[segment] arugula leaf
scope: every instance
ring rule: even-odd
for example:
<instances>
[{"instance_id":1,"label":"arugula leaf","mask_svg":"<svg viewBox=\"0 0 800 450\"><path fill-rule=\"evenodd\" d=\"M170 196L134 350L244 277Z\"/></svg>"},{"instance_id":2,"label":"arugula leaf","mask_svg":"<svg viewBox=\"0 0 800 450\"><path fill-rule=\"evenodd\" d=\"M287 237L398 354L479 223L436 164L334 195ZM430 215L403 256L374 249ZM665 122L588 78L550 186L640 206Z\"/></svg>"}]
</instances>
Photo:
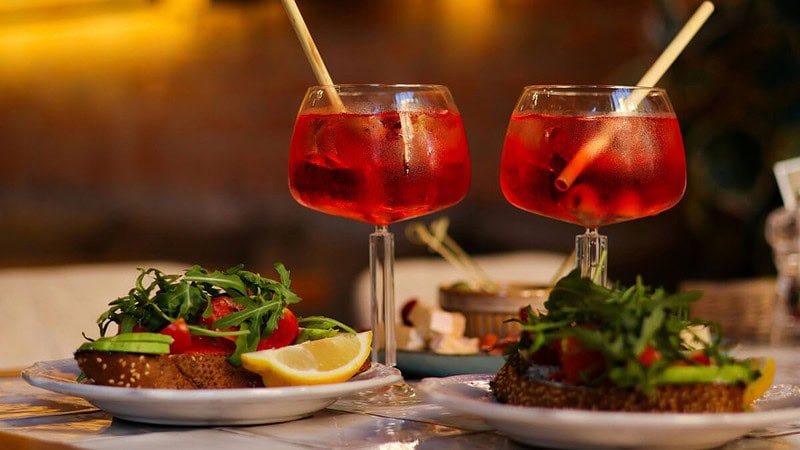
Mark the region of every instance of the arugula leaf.
<instances>
[{"instance_id":1,"label":"arugula leaf","mask_svg":"<svg viewBox=\"0 0 800 450\"><path fill-rule=\"evenodd\" d=\"M339 331L332 329L318 329L300 328L298 335L294 343L299 344L304 342L326 338L333 337L339 334Z\"/></svg>"},{"instance_id":2,"label":"arugula leaf","mask_svg":"<svg viewBox=\"0 0 800 450\"><path fill-rule=\"evenodd\" d=\"M356 331L352 328L336 320L322 316L310 316L298 319L298 323L300 327L307 329L332 330L339 332L339 331L351 334L356 334Z\"/></svg>"},{"instance_id":3,"label":"arugula leaf","mask_svg":"<svg viewBox=\"0 0 800 450\"><path fill-rule=\"evenodd\" d=\"M356 334L356 331L350 327L336 320L322 316L311 316L298 319L299 331L298 336L293 343L297 344L308 341L321 339L335 336L341 333Z\"/></svg>"},{"instance_id":4,"label":"arugula leaf","mask_svg":"<svg viewBox=\"0 0 800 450\"><path fill-rule=\"evenodd\" d=\"M235 350L233 354L229 356L227 360L234 366L241 366L241 354L248 352L251 346L250 338L253 334L249 327L249 323L243 322L240 327L240 331L244 331L248 334L238 337L235 343ZM254 350L257 346L257 339L253 348Z\"/></svg>"},{"instance_id":5,"label":"arugula leaf","mask_svg":"<svg viewBox=\"0 0 800 450\"><path fill-rule=\"evenodd\" d=\"M243 295L247 295L247 288L245 284L238 275L241 266L237 266L224 272L215 271L211 273L199 266L195 265L185 273L185 279L191 282L203 284L214 287L218 287L224 289L232 296ZM230 290L234 291L231 294Z\"/></svg>"},{"instance_id":6,"label":"arugula leaf","mask_svg":"<svg viewBox=\"0 0 800 450\"><path fill-rule=\"evenodd\" d=\"M290 274L288 270L280 263L274 265L275 270L279 273L281 283L288 289L290 286Z\"/></svg>"},{"instance_id":7,"label":"arugula leaf","mask_svg":"<svg viewBox=\"0 0 800 450\"><path fill-rule=\"evenodd\" d=\"M261 314L268 312L272 312L273 314L277 314L277 308L282 307L281 301L275 300L255 306L249 307L241 311L234 312L215 321L212 325L216 328L229 328L233 326L240 326L247 321L251 321L256 318Z\"/></svg>"},{"instance_id":8,"label":"arugula leaf","mask_svg":"<svg viewBox=\"0 0 800 450\"><path fill-rule=\"evenodd\" d=\"M664 307L656 306L651 313L643 318L642 322L640 335L633 349L635 354L640 354L648 343L652 340L656 333L664 322L665 318Z\"/></svg>"}]
</instances>

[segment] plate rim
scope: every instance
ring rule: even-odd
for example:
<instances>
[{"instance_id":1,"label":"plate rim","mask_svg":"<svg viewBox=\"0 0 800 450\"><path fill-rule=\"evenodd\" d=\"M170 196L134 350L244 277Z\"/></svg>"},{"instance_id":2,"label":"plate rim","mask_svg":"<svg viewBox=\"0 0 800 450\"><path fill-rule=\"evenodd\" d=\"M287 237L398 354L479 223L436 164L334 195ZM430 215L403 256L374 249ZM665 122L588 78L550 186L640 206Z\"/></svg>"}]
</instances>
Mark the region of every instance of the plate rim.
<instances>
[{"instance_id":1,"label":"plate rim","mask_svg":"<svg viewBox=\"0 0 800 450\"><path fill-rule=\"evenodd\" d=\"M277 387L221 389L178 389L132 388L86 384L46 377L47 372L57 370L79 372L77 362L70 358L39 361L22 370L21 377L33 386L51 391L83 398L87 400L137 401L157 401L162 400L192 402L207 400L222 401L233 401L296 400L336 398L356 392L375 388L402 381L404 377L395 369L373 363L372 367L365 374L375 370L368 379L352 379L344 382L318 385Z\"/></svg>"},{"instance_id":2,"label":"plate rim","mask_svg":"<svg viewBox=\"0 0 800 450\"><path fill-rule=\"evenodd\" d=\"M660 413L580 410L576 409L556 409L503 404L495 400L489 401L461 396L449 395L440 391L448 386L470 382L488 382L495 374L470 374L438 378L425 378L418 385L418 390L432 401L464 412L468 412L487 420L487 416L494 424L499 419L505 421L531 423L534 419L539 422L545 419L596 427L602 427L614 423L625 423L631 427L642 426L662 426L666 423L671 425L708 427L714 425L730 427L748 427L754 425L750 430L777 421L784 423L800 417L800 406L733 413Z\"/></svg>"}]
</instances>

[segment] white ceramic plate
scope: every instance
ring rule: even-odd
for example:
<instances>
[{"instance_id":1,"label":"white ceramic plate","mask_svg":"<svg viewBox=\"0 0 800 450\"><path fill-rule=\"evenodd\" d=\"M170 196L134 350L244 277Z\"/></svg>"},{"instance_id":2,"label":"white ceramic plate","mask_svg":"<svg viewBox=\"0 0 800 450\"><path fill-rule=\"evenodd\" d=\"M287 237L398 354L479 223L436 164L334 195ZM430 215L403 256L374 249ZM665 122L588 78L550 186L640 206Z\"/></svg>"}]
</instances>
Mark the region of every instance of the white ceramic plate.
<instances>
[{"instance_id":1,"label":"white ceramic plate","mask_svg":"<svg viewBox=\"0 0 800 450\"><path fill-rule=\"evenodd\" d=\"M496 402L489 389L489 382L494 375L482 374L425 379L415 388L430 401L460 412L479 416L491 426L515 440L530 445L547 447L597 449L623 448L676 449L716 447L756 429L788 423L800 419L800 385L776 385L757 403L755 411L743 413L695 414L603 412L566 409L553 409L513 406Z\"/></svg>"},{"instance_id":2,"label":"white ceramic plate","mask_svg":"<svg viewBox=\"0 0 800 450\"><path fill-rule=\"evenodd\" d=\"M241 425L283 422L302 418L327 407L339 398L350 394L391 384L403 380L398 370L375 364L367 371L346 382L326 385L271 388L217 389L199 390L141 389L82 384L75 381L80 371L75 361L71 359L39 362L23 371L22 377L32 385L52 391L83 398L98 407L121 419L157 424L180 425Z\"/></svg>"}]
</instances>

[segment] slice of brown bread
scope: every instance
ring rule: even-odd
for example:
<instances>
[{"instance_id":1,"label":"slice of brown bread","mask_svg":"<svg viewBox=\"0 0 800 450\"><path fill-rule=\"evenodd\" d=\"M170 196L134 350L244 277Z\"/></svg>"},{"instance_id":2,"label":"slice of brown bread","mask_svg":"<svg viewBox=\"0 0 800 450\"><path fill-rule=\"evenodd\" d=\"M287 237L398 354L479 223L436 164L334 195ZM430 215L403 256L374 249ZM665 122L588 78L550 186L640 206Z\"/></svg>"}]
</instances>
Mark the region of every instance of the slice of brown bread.
<instances>
[{"instance_id":1,"label":"slice of brown bread","mask_svg":"<svg viewBox=\"0 0 800 450\"><path fill-rule=\"evenodd\" d=\"M122 387L176 389L217 389L263 387L261 376L240 367L236 367L227 362L225 354L184 354L154 355L118 352L111 352L90 350L75 352L75 358L79 367L87 377L86 381L93 384Z\"/></svg>"},{"instance_id":2,"label":"slice of brown bread","mask_svg":"<svg viewBox=\"0 0 800 450\"><path fill-rule=\"evenodd\" d=\"M586 387L536 380L526 375L530 364L526 362L518 355L513 355L498 372L490 383L491 391L500 402L525 406L553 408L569 408L593 410L637 412L672 412L695 413L718 412L743 412L743 401L744 387L737 384L732 385L711 383L707 384L661 385L656 387L655 392L650 396L634 389L624 389L613 386Z\"/></svg>"}]
</instances>

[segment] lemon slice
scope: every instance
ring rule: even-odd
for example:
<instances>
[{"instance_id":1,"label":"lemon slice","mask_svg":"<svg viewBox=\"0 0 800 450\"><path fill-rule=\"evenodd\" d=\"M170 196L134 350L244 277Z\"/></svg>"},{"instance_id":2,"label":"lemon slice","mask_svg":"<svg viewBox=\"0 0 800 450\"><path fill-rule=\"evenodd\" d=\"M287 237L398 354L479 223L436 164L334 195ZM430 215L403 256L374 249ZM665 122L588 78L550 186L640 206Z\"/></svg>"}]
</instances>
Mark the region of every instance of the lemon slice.
<instances>
[{"instance_id":1,"label":"lemon slice","mask_svg":"<svg viewBox=\"0 0 800 450\"><path fill-rule=\"evenodd\" d=\"M370 354L372 335L371 330L356 334L345 334L275 349L265 350L241 354L242 365L245 369L261 375L265 386L271 387L339 383L347 380L357 373Z\"/></svg>"},{"instance_id":2,"label":"lemon slice","mask_svg":"<svg viewBox=\"0 0 800 450\"><path fill-rule=\"evenodd\" d=\"M743 403L746 408L753 402L763 395L771 386L774 380L775 366L774 358L761 358L752 360L754 364L760 364L760 377L755 380L746 387L743 397Z\"/></svg>"}]
</instances>

